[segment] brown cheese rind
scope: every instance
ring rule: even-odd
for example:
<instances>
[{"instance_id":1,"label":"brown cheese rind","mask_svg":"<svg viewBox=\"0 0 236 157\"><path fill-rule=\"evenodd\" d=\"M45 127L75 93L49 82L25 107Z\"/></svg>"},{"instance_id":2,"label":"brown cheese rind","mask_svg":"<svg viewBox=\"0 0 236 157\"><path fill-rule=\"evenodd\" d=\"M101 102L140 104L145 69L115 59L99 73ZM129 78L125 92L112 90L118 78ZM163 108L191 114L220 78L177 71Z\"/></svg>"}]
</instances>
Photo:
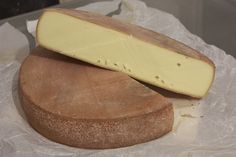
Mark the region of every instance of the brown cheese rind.
<instances>
[{"instance_id":1,"label":"brown cheese rind","mask_svg":"<svg viewBox=\"0 0 236 157\"><path fill-rule=\"evenodd\" d=\"M159 138L167 133L172 130L173 116L173 109L171 105L168 106L159 111L135 117L119 119L103 120L98 120L74 119L67 117L60 116L44 110L31 102L27 97L22 94L23 99L22 100L23 107L27 118L31 126L38 132L47 138L59 143L75 147L83 148L96 149L116 148L123 147L146 142Z\"/></svg>"},{"instance_id":2,"label":"brown cheese rind","mask_svg":"<svg viewBox=\"0 0 236 157\"><path fill-rule=\"evenodd\" d=\"M145 142L155 139L171 131L173 123L173 106L164 97L139 83L122 73L116 72L95 67L56 53L54 53L45 49L38 47L26 58L21 67L19 77L19 93L25 114L31 126L42 135L56 142L76 147L85 148L95 148L97 149L122 147ZM90 77L93 73L97 77ZM88 93L84 92L91 89Z\"/></svg>"}]
</instances>

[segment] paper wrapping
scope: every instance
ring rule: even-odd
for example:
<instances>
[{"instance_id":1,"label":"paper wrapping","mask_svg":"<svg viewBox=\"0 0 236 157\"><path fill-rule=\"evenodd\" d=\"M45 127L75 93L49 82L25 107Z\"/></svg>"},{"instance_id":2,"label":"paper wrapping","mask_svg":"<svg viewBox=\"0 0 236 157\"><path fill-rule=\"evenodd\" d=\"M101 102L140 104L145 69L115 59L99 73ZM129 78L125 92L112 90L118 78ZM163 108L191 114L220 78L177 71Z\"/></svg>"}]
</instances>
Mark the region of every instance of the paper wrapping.
<instances>
[{"instance_id":1,"label":"paper wrapping","mask_svg":"<svg viewBox=\"0 0 236 157\"><path fill-rule=\"evenodd\" d=\"M217 157L221 156L234 157L236 153L236 70L236 61L232 56L228 55L222 50L212 45L208 45L201 39L195 35L191 34L175 17L167 13L146 6L143 2L135 0L131 1L123 1L117 0L109 2L99 2L90 4L79 9L100 13L105 15L109 14L116 18L130 22L164 34L184 43L204 54L214 61L216 68L216 76L212 87L206 97L201 100L193 100L173 98L168 99L173 102L175 110L175 122L173 131L158 139L145 143L123 148L99 150L93 150L74 148L53 142L43 137L30 127L25 117L20 104L17 91L18 86L17 82L19 69L22 62L25 57L29 52L29 45L27 39L23 34L7 23L0 27L0 119L0 156L3 157L62 157L104 157L113 156L117 157L128 156L141 157L145 156L166 157L174 156L181 157ZM27 21L27 28L30 33L35 34L35 27L38 21Z\"/></svg>"}]
</instances>

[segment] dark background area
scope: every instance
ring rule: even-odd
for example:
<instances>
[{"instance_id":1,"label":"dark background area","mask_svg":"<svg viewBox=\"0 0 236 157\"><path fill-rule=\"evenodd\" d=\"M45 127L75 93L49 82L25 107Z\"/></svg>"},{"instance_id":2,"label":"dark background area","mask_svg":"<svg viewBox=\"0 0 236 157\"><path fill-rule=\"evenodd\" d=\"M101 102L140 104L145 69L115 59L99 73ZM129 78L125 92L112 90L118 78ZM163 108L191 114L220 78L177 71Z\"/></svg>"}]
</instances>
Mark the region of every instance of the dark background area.
<instances>
[{"instance_id":1,"label":"dark background area","mask_svg":"<svg viewBox=\"0 0 236 157\"><path fill-rule=\"evenodd\" d=\"M59 3L59 0L0 0L0 19L1 19L13 16L24 13L29 12L35 10L41 9L46 7L54 5Z\"/></svg>"}]
</instances>

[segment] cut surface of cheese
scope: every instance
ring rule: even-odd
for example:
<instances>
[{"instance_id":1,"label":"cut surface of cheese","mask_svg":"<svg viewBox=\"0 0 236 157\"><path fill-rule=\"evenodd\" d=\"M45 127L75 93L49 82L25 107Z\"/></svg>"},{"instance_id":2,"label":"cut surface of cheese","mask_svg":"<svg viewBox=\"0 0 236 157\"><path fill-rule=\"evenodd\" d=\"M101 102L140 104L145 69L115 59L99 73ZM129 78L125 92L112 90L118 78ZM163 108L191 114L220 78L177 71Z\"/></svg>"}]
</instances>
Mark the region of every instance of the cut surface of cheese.
<instances>
[{"instance_id":1,"label":"cut surface of cheese","mask_svg":"<svg viewBox=\"0 0 236 157\"><path fill-rule=\"evenodd\" d=\"M168 90L198 98L203 97L208 91L214 79L214 64L206 57L185 45L167 37L140 27L118 21L111 18L87 12L58 9L52 9L44 12L39 21L37 28L37 39L40 45L46 48L83 61L102 67L123 72L137 79Z\"/></svg>"},{"instance_id":2,"label":"cut surface of cheese","mask_svg":"<svg viewBox=\"0 0 236 157\"><path fill-rule=\"evenodd\" d=\"M83 148L111 148L128 146L149 141L157 138L171 131L174 118L173 108L171 103L161 95L126 75L126 74L97 67L45 49L38 47L28 56L21 66L19 77L19 91L21 102L27 118L32 127L41 134L54 141L71 146Z\"/></svg>"}]
</instances>

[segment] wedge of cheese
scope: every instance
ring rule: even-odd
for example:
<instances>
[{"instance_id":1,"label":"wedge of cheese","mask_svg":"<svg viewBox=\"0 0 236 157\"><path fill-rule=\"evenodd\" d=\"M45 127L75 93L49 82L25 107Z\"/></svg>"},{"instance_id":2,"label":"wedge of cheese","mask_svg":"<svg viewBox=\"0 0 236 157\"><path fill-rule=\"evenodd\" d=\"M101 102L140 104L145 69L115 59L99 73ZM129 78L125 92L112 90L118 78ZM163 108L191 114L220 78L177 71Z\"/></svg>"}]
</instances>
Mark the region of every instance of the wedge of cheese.
<instances>
[{"instance_id":1,"label":"wedge of cheese","mask_svg":"<svg viewBox=\"0 0 236 157\"><path fill-rule=\"evenodd\" d=\"M74 58L105 68L123 72L137 79L145 82L174 92L183 94L198 98L200 98L206 95L214 79L215 67L213 62L205 56L185 45L172 39L158 33L145 29L141 27L126 23L104 16L88 12L62 9L49 9L43 13L38 23L37 30L37 40L40 45L46 48Z\"/></svg>"}]
</instances>

